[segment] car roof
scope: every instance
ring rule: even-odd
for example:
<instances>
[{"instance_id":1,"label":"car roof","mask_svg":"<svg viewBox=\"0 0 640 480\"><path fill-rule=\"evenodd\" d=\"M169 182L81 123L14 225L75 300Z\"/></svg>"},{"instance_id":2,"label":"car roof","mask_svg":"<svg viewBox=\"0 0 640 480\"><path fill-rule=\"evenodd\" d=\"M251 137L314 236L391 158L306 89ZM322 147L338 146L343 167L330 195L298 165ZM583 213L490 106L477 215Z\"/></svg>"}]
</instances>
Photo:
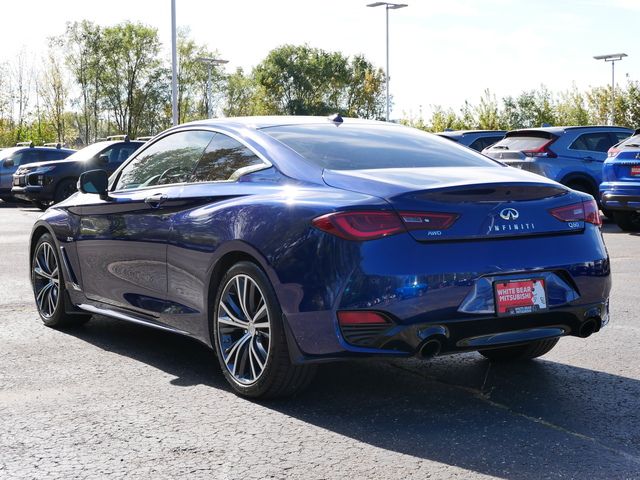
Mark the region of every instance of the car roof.
<instances>
[{"instance_id":1,"label":"car roof","mask_svg":"<svg viewBox=\"0 0 640 480\"><path fill-rule=\"evenodd\" d=\"M230 117L200 120L182 124L176 127L195 126L212 127L219 126L242 127L254 129L259 129L277 126L295 125L331 124L336 123L371 125L380 125L399 126L399 124L377 121L337 116L343 122L331 120L333 116L248 116L246 117Z\"/></svg>"},{"instance_id":2,"label":"car roof","mask_svg":"<svg viewBox=\"0 0 640 480\"><path fill-rule=\"evenodd\" d=\"M596 125L591 125L587 126L564 126L542 127L527 128L512 130L508 132L512 137L514 132L545 132L554 134L559 135L567 131L576 130L606 129L615 130L628 131L632 131L632 129L625 127L618 126Z\"/></svg>"},{"instance_id":3,"label":"car roof","mask_svg":"<svg viewBox=\"0 0 640 480\"><path fill-rule=\"evenodd\" d=\"M500 135L506 134L506 130L451 130L449 131L436 132L436 134L441 136L456 137L461 137L466 135L475 134Z\"/></svg>"}]
</instances>

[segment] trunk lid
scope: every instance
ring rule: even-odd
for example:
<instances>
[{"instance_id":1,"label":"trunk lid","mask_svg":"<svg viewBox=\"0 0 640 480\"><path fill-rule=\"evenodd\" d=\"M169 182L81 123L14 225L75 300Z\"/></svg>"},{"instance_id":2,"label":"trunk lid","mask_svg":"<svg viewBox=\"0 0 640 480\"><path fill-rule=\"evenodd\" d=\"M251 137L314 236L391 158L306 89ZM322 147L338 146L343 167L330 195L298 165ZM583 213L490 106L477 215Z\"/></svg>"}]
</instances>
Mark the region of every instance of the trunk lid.
<instances>
[{"instance_id":1,"label":"trunk lid","mask_svg":"<svg viewBox=\"0 0 640 480\"><path fill-rule=\"evenodd\" d=\"M552 216L548 210L580 202L584 199L558 183L528 172L498 166L494 167L461 167L324 171L324 182L333 187L371 195L383 198L402 216L405 222L421 222L407 213L438 213L455 215L456 219L450 227L444 229L414 228L409 229L410 234L418 241L445 240L455 240L525 236L581 231L584 227L584 222L563 222Z\"/></svg>"}]
</instances>

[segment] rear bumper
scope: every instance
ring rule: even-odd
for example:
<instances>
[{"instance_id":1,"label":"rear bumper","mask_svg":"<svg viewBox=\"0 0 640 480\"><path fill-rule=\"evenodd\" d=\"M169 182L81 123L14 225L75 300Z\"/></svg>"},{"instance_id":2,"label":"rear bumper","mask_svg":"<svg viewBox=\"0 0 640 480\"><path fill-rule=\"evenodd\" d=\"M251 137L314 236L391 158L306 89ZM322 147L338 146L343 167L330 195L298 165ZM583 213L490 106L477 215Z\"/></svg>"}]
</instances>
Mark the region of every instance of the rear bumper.
<instances>
[{"instance_id":1,"label":"rear bumper","mask_svg":"<svg viewBox=\"0 0 640 480\"><path fill-rule=\"evenodd\" d=\"M592 320L594 332L609 321L608 300L611 284L609 261L599 228L588 226L583 233L577 234L466 242L421 243L401 235L362 244L358 255L359 264L340 284L340 290L335 292L334 306L332 310L295 312L283 307L301 361L318 361L357 357L380 356L413 356L431 339L438 339L441 353L452 353L482 349L568 335L583 336L585 323ZM549 309L524 315L502 316L495 315L492 284L498 279L524 279L539 277L548 279ZM379 312L388 317L391 323L385 327L343 330L338 325L336 312L342 310L363 310ZM337 271L341 270L337 256L332 261Z\"/></svg>"},{"instance_id":2,"label":"rear bumper","mask_svg":"<svg viewBox=\"0 0 640 480\"><path fill-rule=\"evenodd\" d=\"M601 203L604 208L612 210L640 211L640 181L637 185L621 184L613 184L603 183L600 188L601 199Z\"/></svg>"}]
</instances>

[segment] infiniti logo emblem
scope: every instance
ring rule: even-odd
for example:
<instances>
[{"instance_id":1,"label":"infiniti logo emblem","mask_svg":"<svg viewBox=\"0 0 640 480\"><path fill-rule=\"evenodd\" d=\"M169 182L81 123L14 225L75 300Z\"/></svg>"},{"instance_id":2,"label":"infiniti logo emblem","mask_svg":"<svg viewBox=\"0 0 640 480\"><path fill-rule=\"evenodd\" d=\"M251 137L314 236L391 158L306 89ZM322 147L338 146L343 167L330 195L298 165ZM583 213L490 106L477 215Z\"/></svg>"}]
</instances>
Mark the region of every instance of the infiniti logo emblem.
<instances>
[{"instance_id":1,"label":"infiniti logo emblem","mask_svg":"<svg viewBox=\"0 0 640 480\"><path fill-rule=\"evenodd\" d=\"M506 208L502 210L501 210L499 214L502 219L507 220L514 220L518 219L519 215L519 213L516 209L512 208Z\"/></svg>"}]
</instances>

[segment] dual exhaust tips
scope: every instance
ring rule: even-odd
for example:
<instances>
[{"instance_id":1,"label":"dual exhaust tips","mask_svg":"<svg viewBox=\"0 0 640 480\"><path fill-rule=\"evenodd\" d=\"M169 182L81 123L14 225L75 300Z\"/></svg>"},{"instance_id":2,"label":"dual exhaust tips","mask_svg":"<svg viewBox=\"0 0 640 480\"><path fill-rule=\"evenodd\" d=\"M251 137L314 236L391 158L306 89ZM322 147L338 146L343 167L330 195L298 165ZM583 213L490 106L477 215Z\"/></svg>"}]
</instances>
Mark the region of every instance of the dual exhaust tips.
<instances>
[{"instance_id":1,"label":"dual exhaust tips","mask_svg":"<svg viewBox=\"0 0 640 480\"><path fill-rule=\"evenodd\" d=\"M430 359L439 355L443 347L441 340L437 338L431 338L423 343L418 349L417 356L422 359ZM586 338L588 337L600 329L601 323L600 317L590 317L579 326L576 335L581 338Z\"/></svg>"}]
</instances>

